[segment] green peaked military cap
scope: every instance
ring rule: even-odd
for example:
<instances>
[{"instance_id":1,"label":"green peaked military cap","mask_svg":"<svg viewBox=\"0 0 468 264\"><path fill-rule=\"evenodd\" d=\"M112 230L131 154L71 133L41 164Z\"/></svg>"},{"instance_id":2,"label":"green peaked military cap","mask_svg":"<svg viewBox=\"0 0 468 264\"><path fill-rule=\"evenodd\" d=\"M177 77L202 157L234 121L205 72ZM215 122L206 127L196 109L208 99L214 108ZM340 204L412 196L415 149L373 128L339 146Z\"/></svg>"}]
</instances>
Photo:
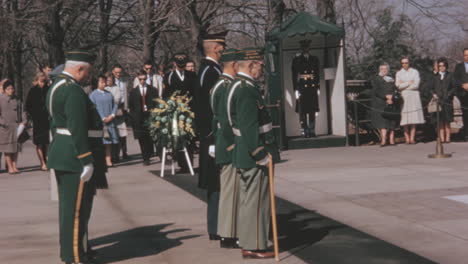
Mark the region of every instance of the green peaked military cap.
<instances>
[{"instance_id":1,"label":"green peaked military cap","mask_svg":"<svg viewBox=\"0 0 468 264\"><path fill-rule=\"evenodd\" d=\"M67 61L75 61L84 62L88 63L93 64L96 58L96 55L86 50L78 49L74 50L72 50L65 52L65 56Z\"/></svg>"},{"instance_id":2,"label":"green peaked military cap","mask_svg":"<svg viewBox=\"0 0 468 264\"><path fill-rule=\"evenodd\" d=\"M238 61L239 60L263 60L264 58L264 48L256 47L252 47L254 48L245 48L239 51Z\"/></svg>"},{"instance_id":3,"label":"green peaked military cap","mask_svg":"<svg viewBox=\"0 0 468 264\"><path fill-rule=\"evenodd\" d=\"M240 56L240 51L236 49L234 49L230 48L232 49L228 49L221 52L221 56L220 61L222 62L226 62L235 61L239 60Z\"/></svg>"}]
</instances>

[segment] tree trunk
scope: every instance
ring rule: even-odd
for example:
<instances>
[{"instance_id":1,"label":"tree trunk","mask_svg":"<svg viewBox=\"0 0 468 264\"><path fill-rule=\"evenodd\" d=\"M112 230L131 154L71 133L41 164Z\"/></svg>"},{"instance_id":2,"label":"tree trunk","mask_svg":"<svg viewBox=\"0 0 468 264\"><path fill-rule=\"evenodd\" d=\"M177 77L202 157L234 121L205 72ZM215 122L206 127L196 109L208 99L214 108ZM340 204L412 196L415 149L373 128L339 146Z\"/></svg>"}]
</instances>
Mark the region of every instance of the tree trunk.
<instances>
[{"instance_id":1,"label":"tree trunk","mask_svg":"<svg viewBox=\"0 0 468 264\"><path fill-rule=\"evenodd\" d=\"M52 67L55 67L65 62L65 57L63 48L63 44L65 36L64 31L62 27L60 19L61 15L60 14L62 7L62 2L53 0L49 1L45 0L43 3L45 8L47 6L47 23L44 25L46 34L45 36L45 40L48 46L48 50L49 62Z\"/></svg>"},{"instance_id":2,"label":"tree trunk","mask_svg":"<svg viewBox=\"0 0 468 264\"><path fill-rule=\"evenodd\" d=\"M99 57L100 61L98 64L100 67L101 71L106 71L108 68L108 48L109 28L109 24L110 14L112 10L113 4L113 0L99 0L100 22L100 34Z\"/></svg>"},{"instance_id":3,"label":"tree trunk","mask_svg":"<svg viewBox=\"0 0 468 264\"><path fill-rule=\"evenodd\" d=\"M336 24L336 19L335 4L335 0L317 0L317 11L318 15L326 21L332 23Z\"/></svg>"},{"instance_id":4,"label":"tree trunk","mask_svg":"<svg viewBox=\"0 0 468 264\"><path fill-rule=\"evenodd\" d=\"M269 0L268 3L269 14L268 19L267 32L269 32L276 27L280 26L283 20L284 11L286 7L286 6L283 0Z\"/></svg>"},{"instance_id":5,"label":"tree trunk","mask_svg":"<svg viewBox=\"0 0 468 264\"><path fill-rule=\"evenodd\" d=\"M156 29L155 28L154 20L155 5L155 1L151 0L142 0L141 3L141 8L143 8L143 46L144 44L143 51L143 55L144 61L149 61L154 64L154 58L155 44L158 34L155 33Z\"/></svg>"}]
</instances>

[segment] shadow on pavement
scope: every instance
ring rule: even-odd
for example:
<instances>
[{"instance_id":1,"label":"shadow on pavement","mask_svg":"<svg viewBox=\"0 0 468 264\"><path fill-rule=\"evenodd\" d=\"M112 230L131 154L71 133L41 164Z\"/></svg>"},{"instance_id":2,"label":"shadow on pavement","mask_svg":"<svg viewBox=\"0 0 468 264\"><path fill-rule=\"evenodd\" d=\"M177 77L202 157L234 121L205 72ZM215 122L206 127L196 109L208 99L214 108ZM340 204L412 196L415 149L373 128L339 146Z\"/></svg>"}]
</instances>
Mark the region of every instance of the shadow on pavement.
<instances>
[{"instance_id":1,"label":"shadow on pavement","mask_svg":"<svg viewBox=\"0 0 468 264\"><path fill-rule=\"evenodd\" d=\"M176 238L168 238L169 233L173 237L175 233L183 232L190 229L175 229L166 231L162 231L173 224L171 223L148 226L144 226L104 236L91 240L90 243L97 251L98 257L98 263L111 263L136 258L155 255L174 247L181 245L183 240L191 239L200 236L198 235L181 236Z\"/></svg>"},{"instance_id":2,"label":"shadow on pavement","mask_svg":"<svg viewBox=\"0 0 468 264\"><path fill-rule=\"evenodd\" d=\"M411 252L391 244L358 230L278 197L276 197L279 244L281 252L287 251L291 254L301 259L307 263L334 264L435 264L435 263ZM205 191L197 187L198 179L197 175L193 176L186 174L179 174L172 176L169 175L163 179L190 193L201 200L206 202L206 196ZM159 171L151 171L154 175L159 177ZM285 260L292 255L287 255L281 259Z\"/></svg>"}]
</instances>

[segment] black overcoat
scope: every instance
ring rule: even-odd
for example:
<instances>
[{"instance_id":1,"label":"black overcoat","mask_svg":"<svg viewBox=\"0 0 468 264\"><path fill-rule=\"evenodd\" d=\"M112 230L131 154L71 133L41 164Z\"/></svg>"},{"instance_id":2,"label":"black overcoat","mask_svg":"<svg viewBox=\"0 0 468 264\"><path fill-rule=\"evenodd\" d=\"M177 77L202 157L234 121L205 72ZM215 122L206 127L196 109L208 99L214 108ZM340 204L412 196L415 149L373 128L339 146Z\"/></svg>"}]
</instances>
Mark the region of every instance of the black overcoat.
<instances>
[{"instance_id":1,"label":"black overcoat","mask_svg":"<svg viewBox=\"0 0 468 264\"><path fill-rule=\"evenodd\" d=\"M436 94L438 96L440 105L442 110L439 115L440 121L445 122L453 122L453 116L454 112L453 107L453 99L457 91L456 86L456 82L454 78L454 73L446 72L443 81L441 78L440 72L438 75L434 75L433 78L431 90L432 94ZM436 117L436 113L431 113L431 121L435 124L437 119Z\"/></svg>"},{"instance_id":2,"label":"black overcoat","mask_svg":"<svg viewBox=\"0 0 468 264\"><path fill-rule=\"evenodd\" d=\"M28 93L25 106L26 111L32 121L33 125L33 143L36 145L49 144L49 129L50 131L49 116L46 106L46 98L49 88L48 84L43 88L36 85L31 88Z\"/></svg>"},{"instance_id":3,"label":"black overcoat","mask_svg":"<svg viewBox=\"0 0 468 264\"><path fill-rule=\"evenodd\" d=\"M396 88L393 82L387 82L380 76L376 76L371 80L372 90L372 97L370 113L372 125L378 129L396 129L400 120L384 118L382 114L385 108L386 104L386 97L389 95L393 95L396 90Z\"/></svg>"}]
</instances>

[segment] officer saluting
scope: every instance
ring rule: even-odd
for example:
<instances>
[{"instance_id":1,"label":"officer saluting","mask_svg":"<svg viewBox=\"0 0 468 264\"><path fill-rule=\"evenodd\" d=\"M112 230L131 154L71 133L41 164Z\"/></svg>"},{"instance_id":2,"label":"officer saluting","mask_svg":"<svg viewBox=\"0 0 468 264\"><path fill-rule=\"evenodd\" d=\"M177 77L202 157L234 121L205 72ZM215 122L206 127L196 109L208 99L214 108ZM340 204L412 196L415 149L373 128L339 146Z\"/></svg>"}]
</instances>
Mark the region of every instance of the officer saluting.
<instances>
[{"instance_id":1,"label":"officer saluting","mask_svg":"<svg viewBox=\"0 0 468 264\"><path fill-rule=\"evenodd\" d=\"M263 49L253 48L243 50L238 59L239 70L235 80L229 89L226 104L229 122L235 135L233 155L233 166L240 171L240 201L238 230L239 244L242 249L242 257L247 258L273 258L275 254L267 249L270 217L269 180L266 166L269 161L268 153L273 156L273 161L277 160L278 155L274 140L271 119L265 107L265 103L261 94L260 88L255 82L262 76L263 66Z\"/></svg>"},{"instance_id":2,"label":"officer saluting","mask_svg":"<svg viewBox=\"0 0 468 264\"><path fill-rule=\"evenodd\" d=\"M207 190L207 202L208 206L207 219L208 232L210 240L219 240L217 233L217 226L219 195L219 171L213 158L209 156L209 145L213 144L211 125L212 125L213 114L210 105L210 91L214 86L222 72L219 62L220 54L224 49L226 32L204 36L203 44L204 52L206 57L201 61L201 66L198 77L199 81L194 92L194 101L195 119L200 139L199 162L199 187Z\"/></svg>"},{"instance_id":3,"label":"officer saluting","mask_svg":"<svg viewBox=\"0 0 468 264\"><path fill-rule=\"evenodd\" d=\"M210 155L215 156L216 164L221 167L220 178L220 191L218 221L218 234L221 238L220 244L222 248L237 248L237 228L239 181L240 177L237 173L237 169L232 166L232 151L234 147L234 135L228 121L226 101L229 86L233 82L238 70L238 66L235 59L239 52L233 48L223 51L220 59L223 64L223 73L215 85L210 92L210 102L213 113L213 124L212 126L215 137L215 147L210 145Z\"/></svg>"},{"instance_id":4,"label":"officer saluting","mask_svg":"<svg viewBox=\"0 0 468 264\"><path fill-rule=\"evenodd\" d=\"M85 247L88 216L89 205L83 197L85 191L85 183L90 180L94 170L92 153L88 140L88 118L90 106L87 96L78 82L87 80L95 56L87 51L75 50L66 53L66 60L64 71L56 77L47 95L46 104L51 120L51 127L53 139L50 145L47 164L50 169L54 169L58 185L59 199L60 244L61 260L67 263L93 263L88 260Z\"/></svg>"},{"instance_id":5,"label":"officer saluting","mask_svg":"<svg viewBox=\"0 0 468 264\"><path fill-rule=\"evenodd\" d=\"M293 60L292 65L292 73L293 87L296 93L296 112L298 112L300 116L301 127L302 127L305 137L315 137L315 120L316 112L319 112L319 104L318 100L320 80L320 64L318 58L309 54L310 40L304 40L300 41L302 53L297 55Z\"/></svg>"}]
</instances>

